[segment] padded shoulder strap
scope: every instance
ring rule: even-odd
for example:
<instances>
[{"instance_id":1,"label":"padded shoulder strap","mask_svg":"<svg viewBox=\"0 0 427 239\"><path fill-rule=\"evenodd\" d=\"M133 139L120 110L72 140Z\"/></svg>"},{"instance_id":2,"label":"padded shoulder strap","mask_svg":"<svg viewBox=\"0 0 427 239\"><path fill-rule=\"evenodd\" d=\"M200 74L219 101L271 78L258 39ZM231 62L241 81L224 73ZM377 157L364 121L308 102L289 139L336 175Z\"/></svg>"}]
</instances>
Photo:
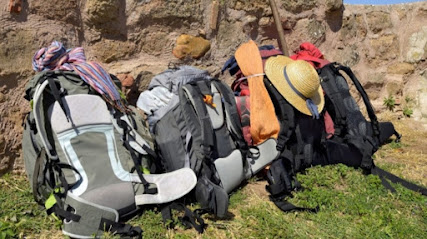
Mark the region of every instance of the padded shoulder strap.
<instances>
[{"instance_id":1,"label":"padded shoulder strap","mask_svg":"<svg viewBox=\"0 0 427 239\"><path fill-rule=\"evenodd\" d=\"M230 130L240 150L247 152L248 148L244 139L243 136L241 125L238 112L237 113L237 108L233 93L229 87L222 82L217 80L211 81L217 88L221 95L223 99L227 118L227 124L229 124L231 130Z\"/></svg>"},{"instance_id":2,"label":"padded shoulder strap","mask_svg":"<svg viewBox=\"0 0 427 239\"><path fill-rule=\"evenodd\" d=\"M284 150L286 142L288 141L295 129L295 119L294 121L295 116L293 108L283 97L271 83L267 78L264 78L264 83L272 101L275 108L276 114L280 124L280 131L278 136L278 140L276 148L280 153Z\"/></svg>"},{"instance_id":3,"label":"padded shoulder strap","mask_svg":"<svg viewBox=\"0 0 427 239\"><path fill-rule=\"evenodd\" d=\"M180 105L184 113L185 121L190 122L194 120L198 120L201 126L202 145L201 146L204 153L204 158L210 158L214 144L214 139L212 123L211 123L209 115L203 101L202 96L203 94L201 90L197 85L193 84L188 84L179 89ZM184 112L192 111L194 106L198 119L192 119L190 114Z\"/></svg>"},{"instance_id":4,"label":"padded shoulder strap","mask_svg":"<svg viewBox=\"0 0 427 239\"><path fill-rule=\"evenodd\" d=\"M337 83L335 79L336 74L340 74L333 64L329 64L324 67L318 70L319 75L321 78L321 85L323 89L332 102L333 107L335 115L334 114L335 134L337 135L341 135L342 131L346 126L346 109L343 103L343 99L339 90L337 86Z\"/></svg>"},{"instance_id":5,"label":"padded shoulder strap","mask_svg":"<svg viewBox=\"0 0 427 239\"><path fill-rule=\"evenodd\" d=\"M350 68L337 63L335 63L337 70L341 70L347 74L350 78L354 84L356 88L361 95L367 110L370 119L372 124L374 135L378 138L380 134L379 124L374 110L368 96L363 87L354 74Z\"/></svg>"}]
</instances>

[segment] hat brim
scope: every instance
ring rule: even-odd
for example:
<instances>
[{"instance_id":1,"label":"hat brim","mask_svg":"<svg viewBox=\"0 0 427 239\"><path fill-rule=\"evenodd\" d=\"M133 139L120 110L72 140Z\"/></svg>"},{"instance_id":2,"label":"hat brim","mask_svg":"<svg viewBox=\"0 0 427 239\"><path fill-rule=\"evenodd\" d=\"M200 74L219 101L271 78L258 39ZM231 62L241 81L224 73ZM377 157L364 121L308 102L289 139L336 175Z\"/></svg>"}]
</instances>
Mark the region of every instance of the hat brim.
<instances>
[{"instance_id":1,"label":"hat brim","mask_svg":"<svg viewBox=\"0 0 427 239\"><path fill-rule=\"evenodd\" d=\"M306 103L306 99L299 96L291 87L286 80L284 74L284 70L285 66L294 61L288 57L284 56L274 56L276 57L271 57L266 61L265 68L265 72L269 80L272 84L283 97L293 106L302 113L307 115L312 116L312 114L308 108ZM317 107L319 113L323 110L324 106L324 97L322 89L320 85L316 93L310 98Z\"/></svg>"}]
</instances>

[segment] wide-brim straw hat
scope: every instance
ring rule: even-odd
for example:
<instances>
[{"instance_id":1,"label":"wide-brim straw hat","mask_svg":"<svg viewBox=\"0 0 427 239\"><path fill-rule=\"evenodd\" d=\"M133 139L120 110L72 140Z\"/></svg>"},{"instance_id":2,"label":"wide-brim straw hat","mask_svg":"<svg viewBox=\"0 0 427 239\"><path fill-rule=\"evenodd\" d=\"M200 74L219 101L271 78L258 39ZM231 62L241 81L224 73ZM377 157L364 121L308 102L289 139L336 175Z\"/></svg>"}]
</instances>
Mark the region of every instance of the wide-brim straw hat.
<instances>
[{"instance_id":1,"label":"wide-brim straw hat","mask_svg":"<svg viewBox=\"0 0 427 239\"><path fill-rule=\"evenodd\" d=\"M302 60L293 60L285 56L274 56L276 57L271 57L266 61L265 68L265 72L269 80L283 97L293 106L299 111L304 114L311 116L313 115L307 105L307 100L310 99L317 106L318 114L324 109L324 98L323 91L320 85L320 79L314 67L307 62ZM287 75L287 80L285 76L285 75Z\"/></svg>"}]
</instances>

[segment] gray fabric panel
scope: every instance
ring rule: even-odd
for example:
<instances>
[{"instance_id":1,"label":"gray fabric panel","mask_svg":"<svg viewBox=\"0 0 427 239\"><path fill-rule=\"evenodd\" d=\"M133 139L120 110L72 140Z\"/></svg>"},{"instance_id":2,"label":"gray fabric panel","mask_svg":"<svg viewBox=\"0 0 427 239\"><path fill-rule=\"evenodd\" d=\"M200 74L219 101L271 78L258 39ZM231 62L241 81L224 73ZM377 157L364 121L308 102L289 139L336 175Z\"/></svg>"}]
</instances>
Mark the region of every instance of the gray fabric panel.
<instances>
[{"instance_id":1,"label":"gray fabric panel","mask_svg":"<svg viewBox=\"0 0 427 239\"><path fill-rule=\"evenodd\" d=\"M41 149L41 143L38 142L38 136L34 135L33 140L31 136L32 133L30 127L30 126L26 120L22 138L22 144L23 158L25 166L26 173L28 178L29 179L31 188L33 187L32 183L31 183L33 178L35 165L38 156L36 150L40 151ZM32 118L32 114L30 114L26 117L28 117ZM40 156L45 157L45 154Z\"/></svg>"},{"instance_id":2,"label":"gray fabric panel","mask_svg":"<svg viewBox=\"0 0 427 239\"><path fill-rule=\"evenodd\" d=\"M121 140L121 136L115 129L114 131L114 136L116 148L117 156L118 157L123 168L125 170L129 172L131 171L134 166L134 163L131 156L129 151L123 146L123 142Z\"/></svg>"},{"instance_id":3,"label":"gray fabric panel","mask_svg":"<svg viewBox=\"0 0 427 239\"><path fill-rule=\"evenodd\" d=\"M97 188L106 185L120 183L123 182L117 178L114 173L111 167L110 158L108 154L108 149L106 141L106 137L104 133L92 132L79 135L71 140L71 144L75 152L87 175L89 180L88 185L87 192Z\"/></svg>"},{"instance_id":4,"label":"gray fabric panel","mask_svg":"<svg viewBox=\"0 0 427 239\"><path fill-rule=\"evenodd\" d=\"M213 102L216 106L217 107L213 107L207 104L206 105L207 110L210 117L213 129L218 129L224 125L224 115L223 104L221 100L221 96L216 88L212 82L211 86L211 90L213 94Z\"/></svg>"},{"instance_id":5,"label":"gray fabric panel","mask_svg":"<svg viewBox=\"0 0 427 239\"><path fill-rule=\"evenodd\" d=\"M186 149L186 153L189 155L190 161L190 166L197 174L201 167L203 157L203 153L201 147L198 147L202 144L201 127L199 121L186 122L181 107L178 106L173 112L173 115L176 120L177 126L181 133L181 138L184 140L189 132L191 135L191 144L194 146L190 147L189 153ZM194 111L188 113L193 114L189 117L198 117Z\"/></svg>"},{"instance_id":6,"label":"gray fabric panel","mask_svg":"<svg viewBox=\"0 0 427 239\"><path fill-rule=\"evenodd\" d=\"M234 189L241 184L241 183L245 178L243 167L243 163L242 156L241 152L238 150L234 150L228 157L220 158L216 159L214 163L218 174L220 178L222 186L227 193L229 193Z\"/></svg>"},{"instance_id":7,"label":"gray fabric panel","mask_svg":"<svg viewBox=\"0 0 427 239\"><path fill-rule=\"evenodd\" d=\"M213 157L219 157L217 158L225 157L232 153L232 151L236 148L234 143L226 126L227 125L223 125L221 128L214 130L214 140L215 147L217 152L213 152L212 158Z\"/></svg>"},{"instance_id":8,"label":"gray fabric panel","mask_svg":"<svg viewBox=\"0 0 427 239\"><path fill-rule=\"evenodd\" d=\"M199 69L191 66L184 65L179 67L176 69L169 69L155 76L151 81L148 87L150 90L157 86L161 86L165 87L175 94L178 94L179 87L188 83L194 82L198 80L202 80L211 79L209 75L208 71Z\"/></svg>"},{"instance_id":9,"label":"gray fabric panel","mask_svg":"<svg viewBox=\"0 0 427 239\"><path fill-rule=\"evenodd\" d=\"M185 156L185 152L186 153L182 139L180 130L176 122L176 119L172 111L169 111L156 125L156 137L155 139L165 162L165 167L168 172L184 167Z\"/></svg>"},{"instance_id":10,"label":"gray fabric panel","mask_svg":"<svg viewBox=\"0 0 427 239\"><path fill-rule=\"evenodd\" d=\"M349 86L345 78L341 76L337 76L336 83L337 81L337 87L342 90L347 90L347 91L349 90Z\"/></svg>"},{"instance_id":11,"label":"gray fabric panel","mask_svg":"<svg viewBox=\"0 0 427 239\"><path fill-rule=\"evenodd\" d=\"M174 95L172 92L171 92L166 88L161 86L157 86L150 90L146 90L142 92L141 93L138 98L136 105L141 109L147 114L150 115L152 112L156 111L161 108L166 106Z\"/></svg>"},{"instance_id":12,"label":"gray fabric panel","mask_svg":"<svg viewBox=\"0 0 427 239\"><path fill-rule=\"evenodd\" d=\"M132 111L132 117L135 119L136 127L135 129L138 134L142 137L151 149L154 149L154 140L152 135L149 130L147 121L144 118L141 111L136 108L132 106L128 106Z\"/></svg>"},{"instance_id":13,"label":"gray fabric panel","mask_svg":"<svg viewBox=\"0 0 427 239\"><path fill-rule=\"evenodd\" d=\"M69 156L65 156L66 152L63 151L61 146L59 142L55 136L55 146L58 157L60 162L63 163L71 165L73 164L66 159L70 157ZM66 170L63 170L64 175L67 182L67 183L71 184L76 183L76 180L78 180L78 176L74 171L69 169L64 169Z\"/></svg>"},{"instance_id":14,"label":"gray fabric panel","mask_svg":"<svg viewBox=\"0 0 427 239\"><path fill-rule=\"evenodd\" d=\"M64 219L63 229L63 233L66 235L77 238L93 238L93 234L98 237L102 235L103 231L98 230L101 220L101 218L105 218L109 220L117 222L118 220L118 213L114 210L110 208L105 207L91 203L81 198L75 196L70 193L68 193L65 203L73 208L74 208L76 214L81 216L79 222L72 221L68 222Z\"/></svg>"},{"instance_id":15,"label":"gray fabric panel","mask_svg":"<svg viewBox=\"0 0 427 239\"><path fill-rule=\"evenodd\" d=\"M51 123L53 131L58 134L65 131L69 129L74 129L80 126L99 124L111 124L110 115L105 102L101 97L93 95L89 95L75 95L65 96L62 100L65 108L67 112L71 119L67 121L67 118L60 106L58 102L56 102L50 107L48 111L49 119Z\"/></svg>"},{"instance_id":16,"label":"gray fabric panel","mask_svg":"<svg viewBox=\"0 0 427 239\"><path fill-rule=\"evenodd\" d=\"M148 118L147 118L151 132L153 132L153 128L156 123L167 113L177 106L179 102L179 97L176 95L174 95L169 102L170 103L166 106L148 114Z\"/></svg>"},{"instance_id":17,"label":"gray fabric panel","mask_svg":"<svg viewBox=\"0 0 427 239\"><path fill-rule=\"evenodd\" d=\"M257 173L279 156L279 152L276 149L276 147L277 143L275 139L268 139L261 144L257 146L258 150L259 157L255 158L247 158L248 161L252 171L252 175L254 175Z\"/></svg>"},{"instance_id":18,"label":"gray fabric panel","mask_svg":"<svg viewBox=\"0 0 427 239\"><path fill-rule=\"evenodd\" d=\"M170 202L182 197L191 191L195 186L197 182L197 178L192 169L188 168L182 168L172 172L160 174L150 174L144 176L145 180L150 183L155 184L158 192L157 194L143 194L135 195L135 201L136 205L153 204L160 204Z\"/></svg>"},{"instance_id":19,"label":"gray fabric panel","mask_svg":"<svg viewBox=\"0 0 427 239\"><path fill-rule=\"evenodd\" d=\"M132 208L132 205L135 205L135 197L133 188L132 183L128 182L121 182L123 183L111 184L105 184L105 186L99 187L86 192L80 196L82 198L96 204L115 209L116 210L121 211L126 208ZM121 213L126 213L125 211Z\"/></svg>"}]
</instances>

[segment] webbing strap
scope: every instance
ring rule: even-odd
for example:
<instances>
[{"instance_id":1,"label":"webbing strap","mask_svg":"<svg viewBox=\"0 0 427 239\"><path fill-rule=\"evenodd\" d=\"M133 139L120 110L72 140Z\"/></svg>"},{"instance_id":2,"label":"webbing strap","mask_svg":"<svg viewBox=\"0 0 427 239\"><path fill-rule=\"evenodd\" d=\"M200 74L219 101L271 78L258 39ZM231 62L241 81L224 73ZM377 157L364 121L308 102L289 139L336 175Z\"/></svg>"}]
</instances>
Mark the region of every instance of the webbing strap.
<instances>
[{"instance_id":1,"label":"webbing strap","mask_svg":"<svg viewBox=\"0 0 427 239\"><path fill-rule=\"evenodd\" d=\"M98 229L104 231L109 231L119 235L131 237L133 238L136 237L140 239L142 238L142 232L143 232L141 228L137 226L136 227L132 226L131 225L113 221L105 218L101 218L100 224Z\"/></svg>"},{"instance_id":2,"label":"webbing strap","mask_svg":"<svg viewBox=\"0 0 427 239\"><path fill-rule=\"evenodd\" d=\"M140 159L137 155L134 150L131 146L129 142L130 141L124 140L123 143L124 145L131 155L131 157L135 165L137 174L138 174L140 180L144 187L144 193L149 194L156 194L157 192L157 188L151 188L149 187L150 185L145 179L142 172L141 167Z\"/></svg>"},{"instance_id":3,"label":"webbing strap","mask_svg":"<svg viewBox=\"0 0 427 239\"><path fill-rule=\"evenodd\" d=\"M185 227L189 228L194 227L199 233L203 233L207 225L201 217L201 215L212 211L208 209L197 209L193 211L193 212L189 209L182 203L173 202L168 204L161 209L162 216L164 224L169 228L174 228L174 223L172 217L172 209L179 211L184 211L184 216L178 218Z\"/></svg>"},{"instance_id":4,"label":"webbing strap","mask_svg":"<svg viewBox=\"0 0 427 239\"><path fill-rule=\"evenodd\" d=\"M57 216L61 218L65 219L69 221L71 220L75 222L79 222L81 216L65 210L62 208L61 208L59 204L57 203L50 208L45 212L49 215L53 213ZM56 195L55 197L56 201L59 202L60 200Z\"/></svg>"},{"instance_id":5,"label":"webbing strap","mask_svg":"<svg viewBox=\"0 0 427 239\"><path fill-rule=\"evenodd\" d=\"M61 98L62 98L60 90L57 87L55 83L55 80L51 77L52 73L53 72L48 72L47 74L46 72L45 78L47 79L51 92L55 99L55 101L59 103L60 107L65 115L68 122L70 121L70 117L66 110Z\"/></svg>"},{"instance_id":6,"label":"webbing strap","mask_svg":"<svg viewBox=\"0 0 427 239\"><path fill-rule=\"evenodd\" d=\"M45 153L43 148L41 151L37 152L37 156L34 167L32 181L31 180L32 186L32 190L33 196L36 202L40 204L44 203L40 200L42 199L38 198L39 193L37 191L38 186L39 188L38 181L40 170L42 167L43 159L40 155ZM31 136L31 140L33 140L33 136ZM32 134L32 132L29 133Z\"/></svg>"},{"instance_id":7,"label":"webbing strap","mask_svg":"<svg viewBox=\"0 0 427 239\"><path fill-rule=\"evenodd\" d=\"M309 212L316 213L319 211L319 206L317 206L314 208L299 207L287 201L276 199L270 197L270 199L278 208L284 212L297 211L305 211Z\"/></svg>"},{"instance_id":8,"label":"webbing strap","mask_svg":"<svg viewBox=\"0 0 427 239\"><path fill-rule=\"evenodd\" d=\"M384 179L387 179L394 183L398 183L410 190L421 193L422 195L427 196L427 189L423 187L410 182L395 175L382 169L377 166L371 170L371 174L378 175L382 181L383 185L388 189L393 192L395 192L395 189Z\"/></svg>"}]
</instances>

